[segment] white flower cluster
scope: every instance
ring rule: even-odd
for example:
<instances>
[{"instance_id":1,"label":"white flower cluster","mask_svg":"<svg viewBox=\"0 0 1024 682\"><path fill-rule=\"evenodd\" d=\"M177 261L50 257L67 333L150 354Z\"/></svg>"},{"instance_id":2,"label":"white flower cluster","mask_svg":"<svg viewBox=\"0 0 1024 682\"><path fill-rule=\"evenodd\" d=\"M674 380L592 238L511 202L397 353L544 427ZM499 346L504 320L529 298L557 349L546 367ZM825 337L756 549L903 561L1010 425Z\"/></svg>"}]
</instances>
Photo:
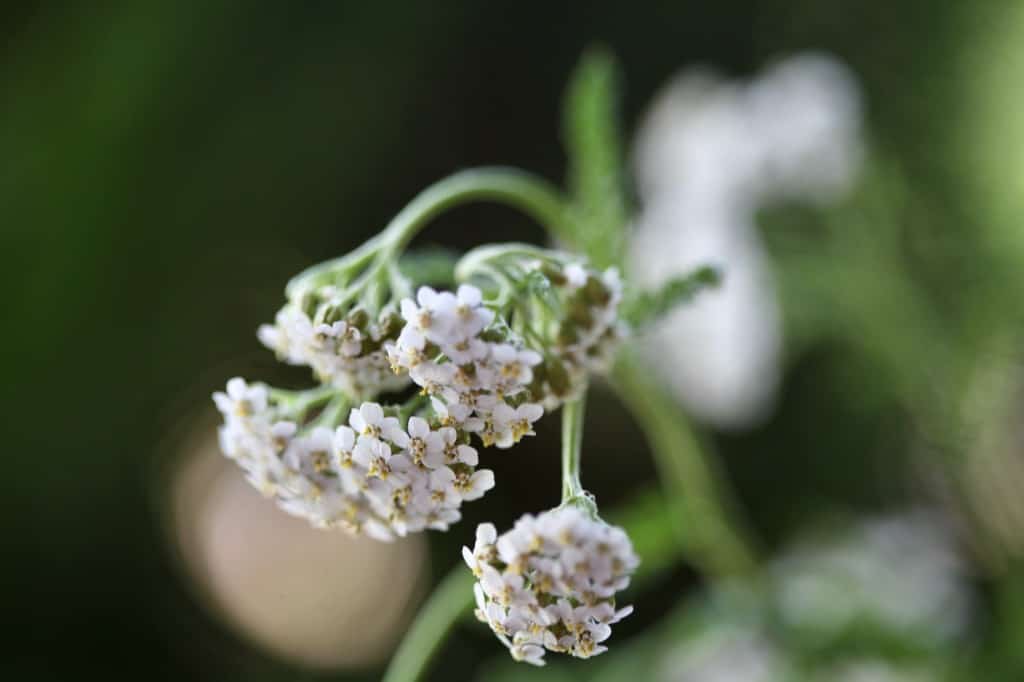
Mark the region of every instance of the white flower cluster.
<instances>
[{"instance_id":1,"label":"white flower cluster","mask_svg":"<svg viewBox=\"0 0 1024 682\"><path fill-rule=\"evenodd\" d=\"M214 399L226 422L220 430L221 450L245 470L249 481L266 496L275 498L284 511L305 518L318 527L338 527L384 540L427 529L445 530L460 518L461 502L478 499L495 484L491 470L476 470L478 454L452 426L434 429L423 419L411 416L405 429L395 417L387 416L379 404L367 402L352 410L347 424L333 429L318 426L302 434L295 422L279 419L278 411L270 405L266 388L235 377L227 384L227 393L214 393Z\"/></svg>"},{"instance_id":2,"label":"white flower cluster","mask_svg":"<svg viewBox=\"0 0 1024 682\"><path fill-rule=\"evenodd\" d=\"M463 547L463 557L479 581L474 585L477 618L488 624L516 660L542 666L546 650L587 658L607 650L602 644L611 634L611 625L632 613L632 606L616 610L614 595L626 587L639 561L625 532L593 518L574 506L565 506L535 516L526 515L517 521L513 529L499 537L493 524L482 524L477 528L475 548Z\"/></svg>"},{"instance_id":3,"label":"white flower cluster","mask_svg":"<svg viewBox=\"0 0 1024 682\"><path fill-rule=\"evenodd\" d=\"M836 636L857 622L868 622L879 628L896 633L914 633L923 641L942 647L968 630L974 606L966 578L966 569L957 553L953 535L942 519L931 512L916 510L901 515L864 520L846 529L829 529L828 535L812 536L799 542L777 561L772 568L781 619L788 627L820 637Z\"/></svg>"},{"instance_id":4,"label":"white flower cluster","mask_svg":"<svg viewBox=\"0 0 1024 682\"><path fill-rule=\"evenodd\" d=\"M541 405L526 400L525 388L533 381L533 368L542 362L542 355L515 342L488 340L486 330L494 320L495 312L483 306L481 290L469 285L461 285L455 293L420 287L416 301L407 298L401 302L401 313L406 323L396 341L384 345L394 371L407 374L430 397L441 422L478 435L485 446L510 447L526 435L533 435L533 424L544 414Z\"/></svg>"},{"instance_id":5,"label":"white flower cluster","mask_svg":"<svg viewBox=\"0 0 1024 682\"><path fill-rule=\"evenodd\" d=\"M780 381L783 350L781 313L771 261L755 218L761 208L784 199L828 204L852 188L862 157L860 90L851 72L832 57L810 53L791 56L771 67L752 81L728 81L702 69L689 69L671 81L657 97L641 124L635 148L637 190L642 208L629 244L634 283L653 288L704 263L721 266L728 275L715 295L698 300L667 315L646 340L649 354L658 357L663 377L693 415L718 427L737 428L753 425L771 410Z\"/></svg>"},{"instance_id":6,"label":"white flower cluster","mask_svg":"<svg viewBox=\"0 0 1024 682\"><path fill-rule=\"evenodd\" d=\"M391 371L383 346L395 336L401 322L394 312L385 311L376 322L370 320L365 311L357 311L346 318L330 322L317 322L296 304L290 302L277 313L274 325L262 325L257 333L261 342L289 364L310 366L320 382L333 385L353 396L374 396L381 392L401 390L409 383L407 377L397 376ZM323 287L317 296L325 302L320 304L321 309L328 307L335 294L332 287Z\"/></svg>"}]
</instances>

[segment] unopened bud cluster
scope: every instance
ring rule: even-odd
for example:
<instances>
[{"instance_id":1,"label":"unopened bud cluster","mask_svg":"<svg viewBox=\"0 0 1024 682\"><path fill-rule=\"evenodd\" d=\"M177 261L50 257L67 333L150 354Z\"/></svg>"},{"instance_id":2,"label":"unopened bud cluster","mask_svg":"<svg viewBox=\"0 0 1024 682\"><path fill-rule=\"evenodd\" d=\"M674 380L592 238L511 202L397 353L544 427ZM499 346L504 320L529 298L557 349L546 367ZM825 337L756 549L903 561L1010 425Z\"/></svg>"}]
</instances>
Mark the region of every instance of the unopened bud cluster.
<instances>
[{"instance_id":1,"label":"unopened bud cluster","mask_svg":"<svg viewBox=\"0 0 1024 682\"><path fill-rule=\"evenodd\" d=\"M317 527L337 527L385 541L427 528L443 530L460 519L460 503L478 498L495 485L491 470L477 470L478 452L465 442L466 436L451 427L432 428L423 418L411 417L405 427L376 403L365 403L350 412L347 425L330 428L316 425L301 431L296 423L283 418L282 411L270 403L265 386L250 386L238 377L229 381L226 392L213 396L226 421L220 430L221 449L245 470L248 480L268 497L273 497L285 511L308 520Z\"/></svg>"},{"instance_id":2,"label":"unopened bud cluster","mask_svg":"<svg viewBox=\"0 0 1024 682\"><path fill-rule=\"evenodd\" d=\"M557 269L549 265L541 266L541 271L554 284L559 294L562 311L551 332L553 353L562 360L576 382L588 372L605 371L615 348L625 333L624 327L618 316L618 308L622 298L622 283L617 269L611 268L601 273L577 264L570 264Z\"/></svg>"},{"instance_id":3,"label":"unopened bud cluster","mask_svg":"<svg viewBox=\"0 0 1024 682\"><path fill-rule=\"evenodd\" d=\"M488 624L516 660L543 666L545 651L566 653L581 658L588 658L607 650L602 643L611 635L611 626L632 612L632 607L616 608L615 594L628 586L631 575L639 563L628 537L622 529L608 525L575 506L569 504L536 516L525 515L509 531L499 537L492 523L478 526L474 548L463 547L464 559L475 575L476 617Z\"/></svg>"}]
</instances>

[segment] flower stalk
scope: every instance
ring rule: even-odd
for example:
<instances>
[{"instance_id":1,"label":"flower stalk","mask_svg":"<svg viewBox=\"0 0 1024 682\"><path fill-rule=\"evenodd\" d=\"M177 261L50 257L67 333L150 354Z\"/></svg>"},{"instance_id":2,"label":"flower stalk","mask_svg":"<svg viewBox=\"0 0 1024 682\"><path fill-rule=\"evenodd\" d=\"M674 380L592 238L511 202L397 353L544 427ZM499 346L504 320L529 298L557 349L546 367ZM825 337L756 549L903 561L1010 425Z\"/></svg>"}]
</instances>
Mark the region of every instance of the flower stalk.
<instances>
[{"instance_id":1,"label":"flower stalk","mask_svg":"<svg viewBox=\"0 0 1024 682\"><path fill-rule=\"evenodd\" d=\"M585 410L585 394L568 402L562 407L562 504L572 504L581 498L590 499L582 486L580 477L582 441Z\"/></svg>"}]
</instances>

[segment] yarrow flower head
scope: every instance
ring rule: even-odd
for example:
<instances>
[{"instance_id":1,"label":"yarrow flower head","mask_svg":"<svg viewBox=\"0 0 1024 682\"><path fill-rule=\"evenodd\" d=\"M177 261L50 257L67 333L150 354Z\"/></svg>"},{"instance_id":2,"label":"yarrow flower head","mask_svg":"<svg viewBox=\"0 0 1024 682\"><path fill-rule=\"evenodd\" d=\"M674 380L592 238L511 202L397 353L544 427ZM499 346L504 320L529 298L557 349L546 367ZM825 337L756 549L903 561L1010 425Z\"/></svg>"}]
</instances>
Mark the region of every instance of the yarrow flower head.
<instances>
[{"instance_id":1,"label":"yarrow flower head","mask_svg":"<svg viewBox=\"0 0 1024 682\"><path fill-rule=\"evenodd\" d=\"M306 293L302 305L290 302L279 311L273 325L262 325L257 332L261 342L289 364L310 366L319 382L333 385L351 395L372 397L381 392L400 390L409 384L409 378L393 375L383 345L394 340L401 325L401 319L393 309L384 309L375 320L365 309L359 307L346 311L335 286L325 286Z\"/></svg>"},{"instance_id":2,"label":"yarrow flower head","mask_svg":"<svg viewBox=\"0 0 1024 682\"><path fill-rule=\"evenodd\" d=\"M289 404L270 400L267 388L236 378L229 382L227 392L213 396L226 421L220 430L221 449L244 469L250 482L267 496L275 499L281 508L322 528L338 527L385 541L429 528L443 531L461 518L460 508L463 501L476 500L495 485L492 471L477 468L478 455L456 428L444 426L434 428L423 418L411 416L405 426L379 404L367 402L349 412L348 423L332 428L311 424L302 428L289 416L302 417Z\"/></svg>"},{"instance_id":3,"label":"yarrow flower head","mask_svg":"<svg viewBox=\"0 0 1024 682\"><path fill-rule=\"evenodd\" d=\"M474 548L463 547L463 557L477 579L474 588L477 618L488 624L516 660L543 666L546 651L565 653L581 658L588 658L606 651L604 643L611 634L611 626L630 614L633 607L616 608L615 594L626 588L639 561L625 532L598 519L590 512L570 503L536 516L525 515L507 532L499 537L492 523L478 526Z\"/></svg>"}]
</instances>

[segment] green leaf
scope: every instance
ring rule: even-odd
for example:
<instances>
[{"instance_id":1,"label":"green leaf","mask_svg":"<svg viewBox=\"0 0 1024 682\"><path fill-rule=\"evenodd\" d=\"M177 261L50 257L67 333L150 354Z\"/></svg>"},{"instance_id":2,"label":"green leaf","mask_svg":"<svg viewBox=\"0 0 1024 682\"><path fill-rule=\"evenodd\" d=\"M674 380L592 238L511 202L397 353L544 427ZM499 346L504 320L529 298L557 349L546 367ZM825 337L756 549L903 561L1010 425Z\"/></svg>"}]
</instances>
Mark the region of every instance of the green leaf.
<instances>
[{"instance_id":1,"label":"green leaf","mask_svg":"<svg viewBox=\"0 0 1024 682\"><path fill-rule=\"evenodd\" d=\"M656 321L678 306L693 300L696 295L707 289L719 286L722 280L721 272L716 268L709 266L703 266L687 274L670 279L658 290L651 292L641 292L626 300L623 306L623 316L636 330Z\"/></svg>"},{"instance_id":2,"label":"green leaf","mask_svg":"<svg viewBox=\"0 0 1024 682\"><path fill-rule=\"evenodd\" d=\"M625 228L628 216L621 138L618 122L618 67L614 56L605 49L593 48L584 54L569 84L564 103L563 134L568 156L568 184L571 197L573 220L573 245L585 253L596 267L621 265L625 241Z\"/></svg>"}]
</instances>

